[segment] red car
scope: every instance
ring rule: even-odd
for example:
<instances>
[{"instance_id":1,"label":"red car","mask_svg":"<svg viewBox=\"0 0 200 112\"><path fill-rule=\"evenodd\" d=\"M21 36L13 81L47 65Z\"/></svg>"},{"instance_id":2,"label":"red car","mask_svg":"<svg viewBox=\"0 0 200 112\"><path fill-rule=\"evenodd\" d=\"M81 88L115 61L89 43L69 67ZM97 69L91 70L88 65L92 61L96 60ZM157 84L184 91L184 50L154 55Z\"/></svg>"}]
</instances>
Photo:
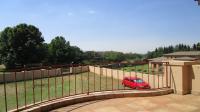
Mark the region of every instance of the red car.
<instances>
[{"instance_id":1,"label":"red car","mask_svg":"<svg viewBox=\"0 0 200 112\"><path fill-rule=\"evenodd\" d=\"M141 78L133 77L125 77L122 81L122 85L127 86L125 87L129 87L135 89L150 89L151 88L149 84L142 79Z\"/></svg>"}]
</instances>

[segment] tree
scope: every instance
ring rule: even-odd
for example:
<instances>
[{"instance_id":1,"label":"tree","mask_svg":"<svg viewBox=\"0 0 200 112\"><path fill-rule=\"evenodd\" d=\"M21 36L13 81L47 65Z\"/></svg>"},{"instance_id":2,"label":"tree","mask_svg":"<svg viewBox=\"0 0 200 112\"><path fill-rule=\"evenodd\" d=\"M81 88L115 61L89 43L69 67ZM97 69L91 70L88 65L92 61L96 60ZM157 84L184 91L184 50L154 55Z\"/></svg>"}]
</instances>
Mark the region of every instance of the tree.
<instances>
[{"instance_id":1,"label":"tree","mask_svg":"<svg viewBox=\"0 0 200 112\"><path fill-rule=\"evenodd\" d=\"M57 64L72 63L72 62L75 63L80 63L82 61L83 53L79 47L75 46L70 46L70 42L65 40L66 39L62 36L58 36L54 38L51 42L48 47L49 49L49 59L48 61L53 64Z\"/></svg>"},{"instance_id":2,"label":"tree","mask_svg":"<svg viewBox=\"0 0 200 112\"><path fill-rule=\"evenodd\" d=\"M197 44L197 50L200 51L200 42L198 43Z\"/></svg>"},{"instance_id":3,"label":"tree","mask_svg":"<svg viewBox=\"0 0 200 112\"><path fill-rule=\"evenodd\" d=\"M45 43L44 42L40 51L40 53L43 53L39 55L44 57L40 57L43 58L42 63L44 64L48 64L50 60L49 61L50 55L49 51L48 47L49 49L49 44Z\"/></svg>"},{"instance_id":4,"label":"tree","mask_svg":"<svg viewBox=\"0 0 200 112\"><path fill-rule=\"evenodd\" d=\"M124 53L124 56L127 61L131 62L135 61L139 61L143 59L144 58L142 54L132 53Z\"/></svg>"},{"instance_id":5,"label":"tree","mask_svg":"<svg viewBox=\"0 0 200 112\"><path fill-rule=\"evenodd\" d=\"M43 53L41 53L43 45L44 40L41 33L38 28L32 25L22 24L20 24L16 26L11 28L12 27L8 27L3 30L0 35L0 55L2 64L3 64L8 68L13 68L17 65L21 65L21 66L26 64L42 62L40 61L44 58Z\"/></svg>"},{"instance_id":6,"label":"tree","mask_svg":"<svg viewBox=\"0 0 200 112\"><path fill-rule=\"evenodd\" d=\"M69 60L70 58L72 62L73 61L75 63L80 63L83 59L83 52L79 47L75 46L70 46L70 51L69 55L70 53Z\"/></svg>"},{"instance_id":7,"label":"tree","mask_svg":"<svg viewBox=\"0 0 200 112\"><path fill-rule=\"evenodd\" d=\"M192 50L196 50L195 51L197 50L197 45L195 44L193 44Z\"/></svg>"},{"instance_id":8,"label":"tree","mask_svg":"<svg viewBox=\"0 0 200 112\"><path fill-rule=\"evenodd\" d=\"M108 51L104 53L105 59L112 62L116 62L123 61L125 59L124 54L120 52Z\"/></svg>"},{"instance_id":9,"label":"tree","mask_svg":"<svg viewBox=\"0 0 200 112\"><path fill-rule=\"evenodd\" d=\"M64 37L60 36L58 36L54 38L49 45L50 61L50 62L54 64L68 63L72 60L68 57L70 57L70 45L69 41L66 41Z\"/></svg>"}]
</instances>

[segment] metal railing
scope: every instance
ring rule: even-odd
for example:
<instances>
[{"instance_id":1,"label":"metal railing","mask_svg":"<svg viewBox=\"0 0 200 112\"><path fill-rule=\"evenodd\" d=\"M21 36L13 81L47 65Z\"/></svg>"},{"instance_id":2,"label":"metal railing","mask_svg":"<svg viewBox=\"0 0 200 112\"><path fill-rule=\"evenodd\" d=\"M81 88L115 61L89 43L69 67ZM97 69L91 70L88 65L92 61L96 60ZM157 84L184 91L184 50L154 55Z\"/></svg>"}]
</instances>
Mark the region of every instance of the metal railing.
<instances>
[{"instance_id":1,"label":"metal railing","mask_svg":"<svg viewBox=\"0 0 200 112\"><path fill-rule=\"evenodd\" d=\"M161 73L158 67L152 66L152 64L144 63L140 65L136 65L129 67L129 71L125 66L113 69L112 70L112 66L108 68L94 65L92 66L88 65L76 64L53 66L45 66L37 68L26 68L13 70L6 72L5 70L0 76L0 99L1 111L6 111L12 110L19 111L25 109L29 106L60 98L76 95L83 94L89 94L95 92L106 91L127 90L131 90L131 88L126 87L122 85L122 79L126 77L139 77L143 79L151 85L151 89L168 88L171 86L171 75L169 74L168 63L158 63L164 66Z\"/></svg>"}]
</instances>

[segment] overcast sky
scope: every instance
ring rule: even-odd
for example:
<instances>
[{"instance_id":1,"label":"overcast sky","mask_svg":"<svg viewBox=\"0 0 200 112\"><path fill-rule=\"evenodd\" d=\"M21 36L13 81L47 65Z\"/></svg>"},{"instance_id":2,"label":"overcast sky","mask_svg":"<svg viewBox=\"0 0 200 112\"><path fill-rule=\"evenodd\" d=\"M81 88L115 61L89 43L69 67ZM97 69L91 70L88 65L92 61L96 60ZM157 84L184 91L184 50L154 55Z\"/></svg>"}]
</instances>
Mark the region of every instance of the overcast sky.
<instances>
[{"instance_id":1,"label":"overcast sky","mask_svg":"<svg viewBox=\"0 0 200 112\"><path fill-rule=\"evenodd\" d=\"M100 51L111 50L126 52L131 52L144 53L155 48L155 47L173 45L180 43L188 44L190 45L197 42L200 42L200 8L194 0L0 0L0 28L1 32L6 26L14 26L20 23L25 23L34 25L39 28L43 35L45 42L49 43L54 36L62 36L73 45L80 47L83 51L90 50Z\"/></svg>"}]
</instances>

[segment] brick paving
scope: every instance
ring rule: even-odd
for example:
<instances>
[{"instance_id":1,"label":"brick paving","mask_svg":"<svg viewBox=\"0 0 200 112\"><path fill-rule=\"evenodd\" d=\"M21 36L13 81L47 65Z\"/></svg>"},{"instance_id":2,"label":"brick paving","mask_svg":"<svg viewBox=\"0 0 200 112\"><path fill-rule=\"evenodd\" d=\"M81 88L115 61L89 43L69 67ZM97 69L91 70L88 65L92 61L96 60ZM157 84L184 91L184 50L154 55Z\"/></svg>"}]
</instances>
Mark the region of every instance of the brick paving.
<instances>
[{"instance_id":1,"label":"brick paving","mask_svg":"<svg viewBox=\"0 0 200 112\"><path fill-rule=\"evenodd\" d=\"M61 108L51 111L54 112L200 112L200 96L188 95L179 95L172 94L168 95L161 96L147 97L138 97L120 98L94 101L77 104Z\"/></svg>"}]
</instances>

